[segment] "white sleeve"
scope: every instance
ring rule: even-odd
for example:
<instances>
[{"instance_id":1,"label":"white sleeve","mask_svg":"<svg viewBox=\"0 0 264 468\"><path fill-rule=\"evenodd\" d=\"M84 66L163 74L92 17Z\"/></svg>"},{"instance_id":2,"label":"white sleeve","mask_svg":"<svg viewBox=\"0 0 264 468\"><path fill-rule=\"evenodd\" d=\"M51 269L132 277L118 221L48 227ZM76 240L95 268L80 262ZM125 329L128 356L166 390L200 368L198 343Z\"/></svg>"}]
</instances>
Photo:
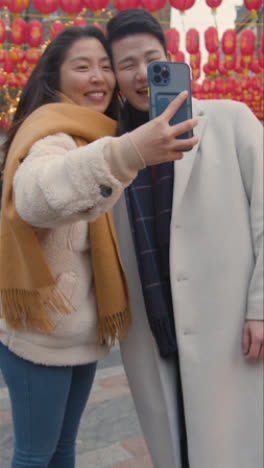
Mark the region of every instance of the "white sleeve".
<instances>
[{"instance_id":1,"label":"white sleeve","mask_svg":"<svg viewBox=\"0 0 264 468\"><path fill-rule=\"evenodd\" d=\"M245 104L240 104L236 118L236 137L238 158L242 177L250 208L250 221L255 261L255 265L251 279L248 292L247 319L259 320L263 320L263 128L261 124L250 110Z\"/></svg>"},{"instance_id":2,"label":"white sleeve","mask_svg":"<svg viewBox=\"0 0 264 468\"><path fill-rule=\"evenodd\" d=\"M51 227L61 224L75 221L81 218L92 221L110 209L117 200L127 184L117 178L112 174L110 166L104 156L104 150L105 144L111 146L111 140L119 140L111 137L105 137L82 147L77 147L72 137L63 133L58 133L40 140L33 145L28 154L17 170L14 178L13 185L17 212L21 218L31 225L37 227ZM138 168L133 173L134 178L136 175Z\"/></svg>"}]
</instances>

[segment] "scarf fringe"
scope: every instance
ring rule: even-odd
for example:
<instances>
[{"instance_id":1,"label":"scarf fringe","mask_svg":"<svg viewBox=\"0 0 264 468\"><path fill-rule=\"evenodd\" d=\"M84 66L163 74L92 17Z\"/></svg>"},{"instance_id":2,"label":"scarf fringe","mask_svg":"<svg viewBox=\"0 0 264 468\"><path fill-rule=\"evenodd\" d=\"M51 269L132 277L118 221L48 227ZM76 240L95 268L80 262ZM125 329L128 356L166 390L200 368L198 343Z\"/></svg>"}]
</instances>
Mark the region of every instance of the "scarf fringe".
<instances>
[{"instance_id":1,"label":"scarf fringe","mask_svg":"<svg viewBox=\"0 0 264 468\"><path fill-rule=\"evenodd\" d=\"M106 344L109 346L114 346L116 338L121 342L128 334L129 328L132 323L132 317L130 307L128 307L122 311L111 316L107 315L101 318L100 318L98 330L98 340L99 344Z\"/></svg>"},{"instance_id":2,"label":"scarf fringe","mask_svg":"<svg viewBox=\"0 0 264 468\"><path fill-rule=\"evenodd\" d=\"M1 301L0 308L0 317L5 319L7 326L14 329L23 329L30 330L37 329L44 333L51 333L54 329L54 325L50 313L52 314L59 313L67 315L71 313L75 309L60 290L56 286L53 286L33 291L29 291L22 289L8 289L0 291L0 297Z\"/></svg>"}]
</instances>

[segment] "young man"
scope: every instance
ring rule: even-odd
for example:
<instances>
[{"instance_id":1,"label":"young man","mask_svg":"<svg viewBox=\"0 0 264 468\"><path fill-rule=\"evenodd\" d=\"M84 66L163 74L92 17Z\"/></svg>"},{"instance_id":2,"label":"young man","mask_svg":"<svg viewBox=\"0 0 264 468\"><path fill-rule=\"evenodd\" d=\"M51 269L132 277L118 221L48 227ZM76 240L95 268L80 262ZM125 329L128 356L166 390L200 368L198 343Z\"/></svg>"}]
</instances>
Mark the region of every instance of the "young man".
<instances>
[{"instance_id":1,"label":"young man","mask_svg":"<svg viewBox=\"0 0 264 468\"><path fill-rule=\"evenodd\" d=\"M193 101L193 114L199 121L195 131L200 142L178 162L162 164L153 171L145 168L127 191L127 200L122 196L113 211L121 255L129 283L134 324L128 337L121 346L123 361L143 431L155 468L260 468L263 464L263 292L262 274L263 242L262 126L245 105L229 101ZM111 44L113 64L122 96L126 98L121 125L123 132L134 128L147 118L148 106L147 64L152 60L167 60L166 42L161 28L152 15L141 9L129 9L118 13L108 24L108 38ZM184 436L187 440L188 451L184 449Z\"/></svg>"}]
</instances>

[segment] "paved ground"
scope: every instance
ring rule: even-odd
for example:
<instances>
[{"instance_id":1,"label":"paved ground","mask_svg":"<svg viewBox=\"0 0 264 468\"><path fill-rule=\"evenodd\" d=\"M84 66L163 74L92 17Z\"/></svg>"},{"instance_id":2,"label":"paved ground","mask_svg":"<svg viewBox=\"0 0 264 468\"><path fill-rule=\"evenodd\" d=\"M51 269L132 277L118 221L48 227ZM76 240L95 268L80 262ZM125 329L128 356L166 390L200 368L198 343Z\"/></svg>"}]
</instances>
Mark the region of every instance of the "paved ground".
<instances>
[{"instance_id":1,"label":"paved ground","mask_svg":"<svg viewBox=\"0 0 264 468\"><path fill-rule=\"evenodd\" d=\"M120 358L119 348L114 348L105 360L101 362L98 368L92 391L82 419L77 442L77 457L76 468L153 468L141 431ZM7 389L2 378L0 370L0 468L10 468L10 463L12 451L13 435L11 421L10 404Z\"/></svg>"}]
</instances>

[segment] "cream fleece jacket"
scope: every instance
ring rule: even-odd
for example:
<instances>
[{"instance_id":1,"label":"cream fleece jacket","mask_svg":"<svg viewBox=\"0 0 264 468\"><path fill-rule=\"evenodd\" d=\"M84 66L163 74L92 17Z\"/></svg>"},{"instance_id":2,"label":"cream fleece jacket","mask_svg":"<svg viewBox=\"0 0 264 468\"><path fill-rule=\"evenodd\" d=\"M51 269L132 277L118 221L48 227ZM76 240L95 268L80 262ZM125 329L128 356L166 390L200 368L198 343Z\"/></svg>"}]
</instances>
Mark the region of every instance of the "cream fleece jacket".
<instances>
[{"instance_id":1,"label":"cream fleece jacket","mask_svg":"<svg viewBox=\"0 0 264 468\"><path fill-rule=\"evenodd\" d=\"M78 147L70 135L59 133L47 137L35 143L15 174L13 185L17 211L21 218L33 226L51 271L59 286L77 310L69 315L54 315L54 331L49 334L33 331L8 329L4 319L0 320L0 341L16 354L30 361L47 365L73 365L90 363L104 357L109 351L108 346L97 344L97 328L98 320L89 242L89 222L112 208L124 189L136 176L138 171L144 167L144 162L127 134L117 138L105 137L86 146Z\"/></svg>"}]
</instances>

